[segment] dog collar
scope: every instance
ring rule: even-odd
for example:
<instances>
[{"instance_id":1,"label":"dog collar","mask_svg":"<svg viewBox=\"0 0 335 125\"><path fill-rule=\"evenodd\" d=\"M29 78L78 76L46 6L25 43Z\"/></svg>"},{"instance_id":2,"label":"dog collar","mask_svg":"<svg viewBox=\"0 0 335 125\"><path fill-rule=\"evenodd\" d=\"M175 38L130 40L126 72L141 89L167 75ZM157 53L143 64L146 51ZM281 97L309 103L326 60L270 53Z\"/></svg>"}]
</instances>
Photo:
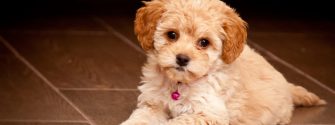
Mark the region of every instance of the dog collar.
<instances>
[{"instance_id":1,"label":"dog collar","mask_svg":"<svg viewBox=\"0 0 335 125\"><path fill-rule=\"evenodd\" d=\"M180 93L178 91L179 85L180 87L181 82L178 81L177 85L175 86L177 86L174 92L171 93L171 98L176 101L177 99L178 101L180 97Z\"/></svg>"},{"instance_id":2,"label":"dog collar","mask_svg":"<svg viewBox=\"0 0 335 125\"><path fill-rule=\"evenodd\" d=\"M171 98L176 101L177 100L179 100L180 94L177 90L171 93Z\"/></svg>"}]
</instances>

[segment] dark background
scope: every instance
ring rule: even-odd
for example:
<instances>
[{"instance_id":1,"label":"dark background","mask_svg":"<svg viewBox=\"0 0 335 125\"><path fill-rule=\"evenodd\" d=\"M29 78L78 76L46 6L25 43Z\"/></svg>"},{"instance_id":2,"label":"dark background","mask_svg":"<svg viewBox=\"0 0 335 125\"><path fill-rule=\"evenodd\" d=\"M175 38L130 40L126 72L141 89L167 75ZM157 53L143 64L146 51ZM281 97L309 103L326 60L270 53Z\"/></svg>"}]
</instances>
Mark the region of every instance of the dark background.
<instances>
[{"instance_id":1,"label":"dark background","mask_svg":"<svg viewBox=\"0 0 335 125\"><path fill-rule=\"evenodd\" d=\"M65 1L59 0L31 0L27 1L17 0L4 0L0 2L0 7L3 20L6 20L13 19L11 20L28 18L34 16L50 16L62 14L99 14L122 13L134 13L136 9L140 7L143 4L138 0L69 0ZM317 1L309 0L311 1L293 0L269 0L263 1L255 0L257 1L241 0L225 0L226 3L234 8L240 13L243 18L250 18L256 16L269 17L280 18L284 17L297 18L320 19L329 19L334 20L334 11L333 5L331 1Z\"/></svg>"}]
</instances>

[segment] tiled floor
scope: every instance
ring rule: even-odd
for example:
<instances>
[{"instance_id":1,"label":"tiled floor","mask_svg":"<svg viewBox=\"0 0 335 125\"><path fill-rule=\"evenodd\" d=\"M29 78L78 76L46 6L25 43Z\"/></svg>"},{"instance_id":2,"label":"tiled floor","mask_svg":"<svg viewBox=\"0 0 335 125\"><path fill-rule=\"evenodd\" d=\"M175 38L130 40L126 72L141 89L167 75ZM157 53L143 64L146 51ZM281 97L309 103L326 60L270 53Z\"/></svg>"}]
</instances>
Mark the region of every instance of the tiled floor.
<instances>
[{"instance_id":1,"label":"tiled floor","mask_svg":"<svg viewBox=\"0 0 335 125\"><path fill-rule=\"evenodd\" d=\"M136 105L137 92L136 87L139 81L141 67L145 60L145 56L137 44L133 31L133 12L132 15L122 15L118 14L81 16L53 16L46 18L41 17L27 20L0 28L0 125L115 125L127 118ZM303 23L296 20L270 20L257 18L248 20L250 27L249 44L262 54L279 70L287 77L289 81L304 86L327 100L329 104L323 107L298 108L294 113L292 124L335 124L335 91L335 80L333 76L335 67L335 54L334 34L335 24L331 22L324 22L312 21Z\"/></svg>"}]
</instances>

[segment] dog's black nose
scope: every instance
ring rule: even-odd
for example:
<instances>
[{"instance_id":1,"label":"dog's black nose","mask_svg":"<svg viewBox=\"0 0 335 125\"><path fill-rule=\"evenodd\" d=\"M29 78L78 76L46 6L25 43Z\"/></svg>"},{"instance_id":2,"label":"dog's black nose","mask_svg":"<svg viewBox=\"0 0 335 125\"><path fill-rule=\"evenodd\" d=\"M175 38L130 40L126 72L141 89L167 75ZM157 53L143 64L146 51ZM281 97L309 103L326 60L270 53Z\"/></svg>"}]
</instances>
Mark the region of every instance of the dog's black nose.
<instances>
[{"instance_id":1,"label":"dog's black nose","mask_svg":"<svg viewBox=\"0 0 335 125\"><path fill-rule=\"evenodd\" d=\"M186 66L190 60L191 59L187 56L182 54L178 54L176 57L176 63L180 66Z\"/></svg>"}]
</instances>

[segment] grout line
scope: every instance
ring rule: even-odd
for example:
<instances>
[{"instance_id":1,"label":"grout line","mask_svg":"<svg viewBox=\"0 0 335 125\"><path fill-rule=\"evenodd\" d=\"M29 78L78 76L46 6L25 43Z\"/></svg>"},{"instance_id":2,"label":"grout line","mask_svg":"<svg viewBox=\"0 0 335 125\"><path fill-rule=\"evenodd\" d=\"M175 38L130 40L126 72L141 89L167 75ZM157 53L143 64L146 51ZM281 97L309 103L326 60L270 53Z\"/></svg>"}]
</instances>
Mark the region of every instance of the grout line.
<instances>
[{"instance_id":1,"label":"grout line","mask_svg":"<svg viewBox=\"0 0 335 125\"><path fill-rule=\"evenodd\" d=\"M27 123L90 123L86 121L67 120L24 120L8 119L0 119L0 123L2 122L6 122L19 123L23 122L25 123L29 122Z\"/></svg>"},{"instance_id":2,"label":"grout line","mask_svg":"<svg viewBox=\"0 0 335 125\"><path fill-rule=\"evenodd\" d=\"M116 30L102 19L97 17L93 17L93 19L99 23L104 27L108 30L107 31L111 33L120 39L133 48L137 51L143 54L145 54L145 52L137 45L125 36Z\"/></svg>"},{"instance_id":3,"label":"grout line","mask_svg":"<svg viewBox=\"0 0 335 125\"><path fill-rule=\"evenodd\" d=\"M248 40L250 44L251 44L257 49L261 51L265 52L265 54L269 56L271 58L285 66L291 69L297 73L301 75L310 80L321 87L327 90L333 94L335 95L335 90L334 90L321 82L315 78L311 76L303 71L299 69L293 65L285 61L272 53L259 45L249 39L250 40Z\"/></svg>"},{"instance_id":4,"label":"grout line","mask_svg":"<svg viewBox=\"0 0 335 125\"><path fill-rule=\"evenodd\" d=\"M0 34L0 42L2 42L15 56L31 70L42 80L61 97L69 104L78 112L92 125L96 125L91 118L90 118L82 111L68 98L55 86L39 71L31 64L22 56L19 53L15 48L11 46L7 40L5 40Z\"/></svg>"},{"instance_id":5,"label":"grout line","mask_svg":"<svg viewBox=\"0 0 335 125\"><path fill-rule=\"evenodd\" d=\"M64 91L138 91L138 89L130 89L124 88L126 89L120 88L59 88L59 90Z\"/></svg>"}]
</instances>

